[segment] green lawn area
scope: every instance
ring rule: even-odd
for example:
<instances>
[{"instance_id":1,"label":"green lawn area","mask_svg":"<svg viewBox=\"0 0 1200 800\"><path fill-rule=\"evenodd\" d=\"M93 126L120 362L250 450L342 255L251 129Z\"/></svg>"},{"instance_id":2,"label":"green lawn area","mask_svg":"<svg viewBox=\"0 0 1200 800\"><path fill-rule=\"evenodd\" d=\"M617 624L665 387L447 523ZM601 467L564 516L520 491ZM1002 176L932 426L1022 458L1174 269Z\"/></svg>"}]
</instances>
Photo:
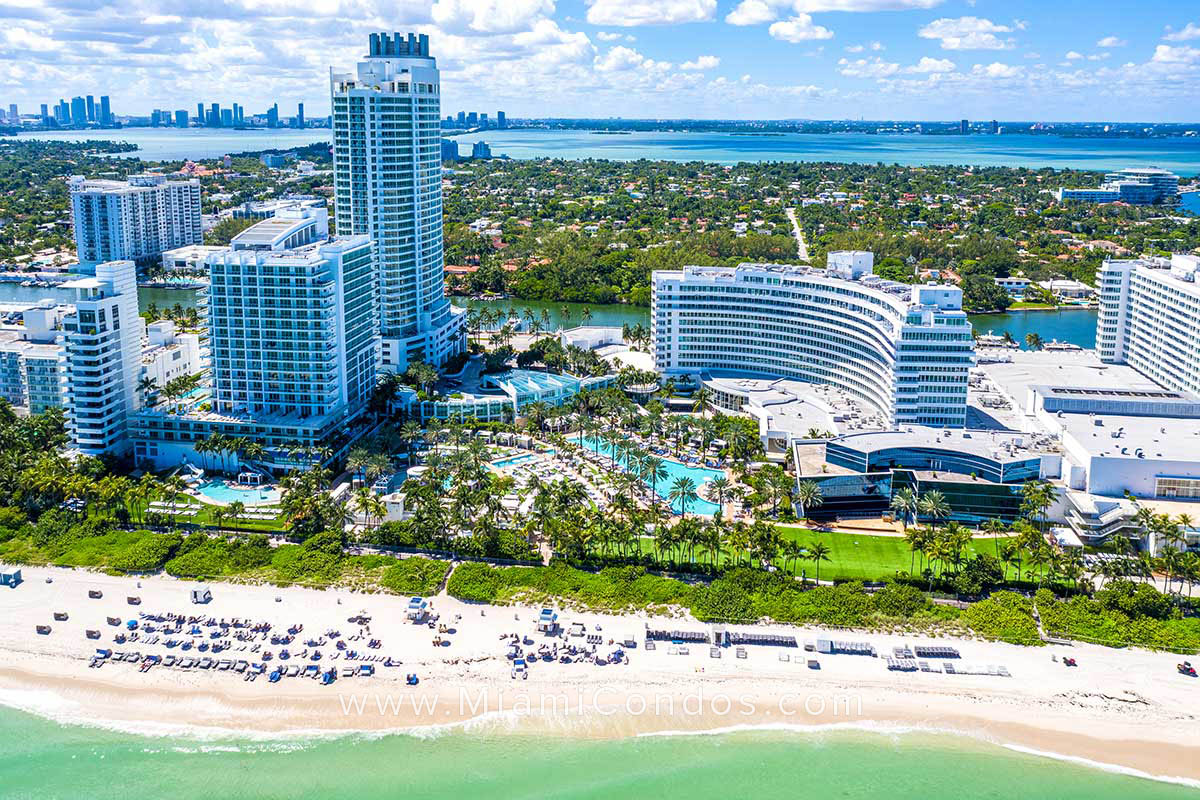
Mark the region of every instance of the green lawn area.
<instances>
[{"instance_id":1,"label":"green lawn area","mask_svg":"<svg viewBox=\"0 0 1200 800\"><path fill-rule=\"evenodd\" d=\"M1058 307L1046 303L1019 301L1015 301L1009 306L1009 310L1052 310Z\"/></svg>"},{"instance_id":2,"label":"green lawn area","mask_svg":"<svg viewBox=\"0 0 1200 800\"><path fill-rule=\"evenodd\" d=\"M875 580L893 577L897 571L909 571L912 554L903 538L876 535L835 532L819 533L802 527L780 525L776 527L784 538L794 540L805 546L820 540L830 548L829 560L821 563L820 576L822 580ZM979 553L996 555L996 541L990 538L976 538L968 547L964 557L970 558ZM811 580L815 576L815 562L800 560L788 565L780 559L775 562L781 568L794 568L797 574L803 570ZM655 554L653 539L644 536L640 541L642 553ZM722 551L719 562L724 566L731 565L734 555ZM697 559L706 564L707 554L697 551ZM915 567L918 572L922 569L919 555Z\"/></svg>"},{"instance_id":3,"label":"green lawn area","mask_svg":"<svg viewBox=\"0 0 1200 800\"><path fill-rule=\"evenodd\" d=\"M221 506L206 503L196 498L184 496L179 501L180 512L173 517L177 523L209 527L214 525L210 514ZM228 519L221 525L224 530L232 530L256 532L278 532L284 530L284 522L280 516L273 520L241 519L235 521ZM144 510L137 510L130 508L131 519L139 523L144 517ZM185 508L187 502L194 506L200 506L198 510ZM248 506L246 511L258 511L258 507ZM159 497L154 500L168 501L167 497Z\"/></svg>"},{"instance_id":4,"label":"green lawn area","mask_svg":"<svg viewBox=\"0 0 1200 800\"><path fill-rule=\"evenodd\" d=\"M804 545L820 540L830 548L829 560L821 563L821 579L855 579L870 580L892 577L898 571L909 571L912 555L903 538L839 532L817 533L796 526L778 526L778 530L787 538L792 538ZM996 541L990 538L976 538L968 547L964 557L970 558L979 553L996 555ZM810 578L815 574L814 563L810 561L799 562L798 569L806 570ZM919 555L915 569L921 570Z\"/></svg>"}]
</instances>

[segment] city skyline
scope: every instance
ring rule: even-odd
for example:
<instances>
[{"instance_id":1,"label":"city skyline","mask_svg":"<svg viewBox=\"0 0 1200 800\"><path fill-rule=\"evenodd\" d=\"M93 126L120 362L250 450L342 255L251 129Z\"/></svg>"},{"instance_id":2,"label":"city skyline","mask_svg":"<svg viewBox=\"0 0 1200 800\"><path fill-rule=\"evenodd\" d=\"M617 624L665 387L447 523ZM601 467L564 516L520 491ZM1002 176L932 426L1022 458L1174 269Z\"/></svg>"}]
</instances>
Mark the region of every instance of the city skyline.
<instances>
[{"instance_id":1,"label":"city skyline","mask_svg":"<svg viewBox=\"0 0 1200 800\"><path fill-rule=\"evenodd\" d=\"M681 0L660 3L601 0L408 0L386 7L362 0L293 12L286 6L229 0L191 18L183 7L143 2L78 10L62 0L44 0L11 8L0 46L9 57L0 78L4 100L29 111L60 95L109 95L120 112L147 116L165 96L175 108L191 106L182 99L218 92L240 96L248 109L305 104L310 119L329 114L322 77L330 64L349 63L362 55L362 42L371 30L411 30L431 36L447 86L444 108L505 108L511 117L565 117L983 119L1186 121L1200 95L1200 19L1158 1L1139 5L1135 16L1120 8L1046 9L1028 1L1002 6L990 0Z\"/></svg>"}]
</instances>

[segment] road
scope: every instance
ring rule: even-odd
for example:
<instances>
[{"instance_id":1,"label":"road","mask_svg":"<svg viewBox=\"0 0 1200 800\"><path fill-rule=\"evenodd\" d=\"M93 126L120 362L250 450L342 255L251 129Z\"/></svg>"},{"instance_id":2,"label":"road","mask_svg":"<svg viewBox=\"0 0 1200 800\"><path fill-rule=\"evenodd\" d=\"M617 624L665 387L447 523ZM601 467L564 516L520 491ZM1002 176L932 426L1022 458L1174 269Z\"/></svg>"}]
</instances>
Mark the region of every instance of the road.
<instances>
[{"instance_id":1,"label":"road","mask_svg":"<svg viewBox=\"0 0 1200 800\"><path fill-rule=\"evenodd\" d=\"M798 247L798 256L800 260L806 262L810 260L808 248L797 220L794 208L786 208L785 213L792 225L794 235L797 241Z\"/></svg>"}]
</instances>

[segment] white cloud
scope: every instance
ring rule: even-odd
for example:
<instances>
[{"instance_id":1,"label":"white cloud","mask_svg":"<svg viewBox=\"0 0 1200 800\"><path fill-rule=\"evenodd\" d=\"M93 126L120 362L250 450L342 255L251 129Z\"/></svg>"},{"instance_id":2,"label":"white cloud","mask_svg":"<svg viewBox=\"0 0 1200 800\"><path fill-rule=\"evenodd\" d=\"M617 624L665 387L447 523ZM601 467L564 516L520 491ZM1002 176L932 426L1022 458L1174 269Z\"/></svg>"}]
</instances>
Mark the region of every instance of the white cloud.
<instances>
[{"instance_id":1,"label":"white cloud","mask_svg":"<svg viewBox=\"0 0 1200 800\"><path fill-rule=\"evenodd\" d=\"M670 71L673 67L672 63L648 59L637 51L623 46L615 46L602 56L595 59L594 65L597 71L608 73L617 72L628 72L638 70L659 75Z\"/></svg>"},{"instance_id":2,"label":"white cloud","mask_svg":"<svg viewBox=\"0 0 1200 800\"><path fill-rule=\"evenodd\" d=\"M953 72L956 66L953 62L948 59L937 59L929 57L923 57L915 64L904 69L906 73L926 74L939 73L946 73Z\"/></svg>"},{"instance_id":3,"label":"white cloud","mask_svg":"<svg viewBox=\"0 0 1200 800\"><path fill-rule=\"evenodd\" d=\"M778 11L774 8L772 3L765 2L765 0L743 0L724 18L727 23L739 26L755 25L773 21L778 17Z\"/></svg>"},{"instance_id":4,"label":"white cloud","mask_svg":"<svg viewBox=\"0 0 1200 800\"><path fill-rule=\"evenodd\" d=\"M167 25L178 24L183 21L181 17L176 15L151 15L142 19L142 23L146 25Z\"/></svg>"},{"instance_id":5,"label":"white cloud","mask_svg":"<svg viewBox=\"0 0 1200 800\"><path fill-rule=\"evenodd\" d=\"M774 38L793 43L812 40L821 40L833 38L834 34L830 29L814 24L810 15L804 13L800 13L785 21L779 21L771 24L768 30L770 35Z\"/></svg>"},{"instance_id":6,"label":"white cloud","mask_svg":"<svg viewBox=\"0 0 1200 800\"><path fill-rule=\"evenodd\" d=\"M513 33L525 30L538 21L554 13L555 7L554 0L437 0L431 8L431 15L434 22L445 31L467 35L478 34Z\"/></svg>"},{"instance_id":7,"label":"white cloud","mask_svg":"<svg viewBox=\"0 0 1200 800\"><path fill-rule=\"evenodd\" d=\"M634 26L675 24L713 20L716 9L716 0L588 0L587 20L590 24L629 27Z\"/></svg>"},{"instance_id":8,"label":"white cloud","mask_svg":"<svg viewBox=\"0 0 1200 800\"><path fill-rule=\"evenodd\" d=\"M941 4L944 0L794 0L790 5L796 12L805 13L815 13L831 11L855 12L898 11L928 9L933 8Z\"/></svg>"},{"instance_id":9,"label":"white cloud","mask_svg":"<svg viewBox=\"0 0 1200 800\"><path fill-rule=\"evenodd\" d=\"M1012 32L1012 27L997 24L988 19L968 16L957 18L940 18L920 28L917 34L923 38L939 40L942 48L947 50L1002 49L1010 49L1013 45L1011 40L1002 40L995 34Z\"/></svg>"},{"instance_id":10,"label":"white cloud","mask_svg":"<svg viewBox=\"0 0 1200 800\"><path fill-rule=\"evenodd\" d=\"M1068 60L1077 60L1085 57L1080 53L1072 50L1068 52L1064 57Z\"/></svg>"},{"instance_id":11,"label":"white cloud","mask_svg":"<svg viewBox=\"0 0 1200 800\"><path fill-rule=\"evenodd\" d=\"M853 54L864 52L865 46L860 44L858 45L850 45L845 47L844 50L845 52Z\"/></svg>"},{"instance_id":12,"label":"white cloud","mask_svg":"<svg viewBox=\"0 0 1200 800\"><path fill-rule=\"evenodd\" d=\"M1011 65L996 62L988 65L977 64L972 69L972 74L978 76L990 78L1007 79L1019 77L1024 74L1024 67Z\"/></svg>"},{"instance_id":13,"label":"white cloud","mask_svg":"<svg viewBox=\"0 0 1200 800\"><path fill-rule=\"evenodd\" d=\"M848 77L863 78L873 78L878 79L887 77L897 73L900 69L899 63L885 62L878 58L872 60L858 59L853 61L843 58L838 61L840 74Z\"/></svg>"},{"instance_id":14,"label":"white cloud","mask_svg":"<svg viewBox=\"0 0 1200 800\"><path fill-rule=\"evenodd\" d=\"M622 40L623 34L601 31L596 34L597 40L608 42Z\"/></svg>"},{"instance_id":15,"label":"white cloud","mask_svg":"<svg viewBox=\"0 0 1200 800\"><path fill-rule=\"evenodd\" d=\"M845 52L852 53L861 53L868 49L877 52L885 50L885 46L880 41L874 41L868 44L861 44L851 45L844 48Z\"/></svg>"},{"instance_id":16,"label":"white cloud","mask_svg":"<svg viewBox=\"0 0 1200 800\"><path fill-rule=\"evenodd\" d=\"M1200 25L1189 21L1184 28L1178 31L1172 31L1170 27L1167 28L1167 33L1162 37L1168 41L1183 41L1200 38Z\"/></svg>"},{"instance_id":17,"label":"white cloud","mask_svg":"<svg viewBox=\"0 0 1200 800\"><path fill-rule=\"evenodd\" d=\"M720 58L712 55L703 55L698 57L693 61L688 61L681 64L680 69L686 71L700 71L713 69L719 66L720 62Z\"/></svg>"},{"instance_id":18,"label":"white cloud","mask_svg":"<svg viewBox=\"0 0 1200 800\"><path fill-rule=\"evenodd\" d=\"M1121 39L1116 36L1107 36L1097 41L1097 46L1102 48L1121 47L1126 46L1126 40Z\"/></svg>"},{"instance_id":19,"label":"white cloud","mask_svg":"<svg viewBox=\"0 0 1200 800\"><path fill-rule=\"evenodd\" d=\"M1152 57L1152 62L1163 64L1191 64L1200 62L1200 48L1185 46L1158 45Z\"/></svg>"}]
</instances>

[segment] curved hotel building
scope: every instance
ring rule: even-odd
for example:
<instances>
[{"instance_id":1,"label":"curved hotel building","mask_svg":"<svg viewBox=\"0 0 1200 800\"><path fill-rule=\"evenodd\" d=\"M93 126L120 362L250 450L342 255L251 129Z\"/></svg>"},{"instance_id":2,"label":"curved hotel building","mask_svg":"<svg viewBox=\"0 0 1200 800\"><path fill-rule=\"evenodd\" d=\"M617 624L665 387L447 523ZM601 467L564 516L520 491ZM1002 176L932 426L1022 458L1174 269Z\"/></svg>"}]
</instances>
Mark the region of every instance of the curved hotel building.
<instances>
[{"instance_id":1,"label":"curved hotel building","mask_svg":"<svg viewBox=\"0 0 1200 800\"><path fill-rule=\"evenodd\" d=\"M743 264L735 268L695 267L653 273L652 316L656 369L665 374L703 376L710 371L768 375L833 386L876 410L890 427L907 424L963 428L966 419L968 372L974 361L974 343L959 288L946 285L908 285L882 279L872 274L873 256L870 252L831 252L826 271L803 266Z\"/></svg>"}]
</instances>

